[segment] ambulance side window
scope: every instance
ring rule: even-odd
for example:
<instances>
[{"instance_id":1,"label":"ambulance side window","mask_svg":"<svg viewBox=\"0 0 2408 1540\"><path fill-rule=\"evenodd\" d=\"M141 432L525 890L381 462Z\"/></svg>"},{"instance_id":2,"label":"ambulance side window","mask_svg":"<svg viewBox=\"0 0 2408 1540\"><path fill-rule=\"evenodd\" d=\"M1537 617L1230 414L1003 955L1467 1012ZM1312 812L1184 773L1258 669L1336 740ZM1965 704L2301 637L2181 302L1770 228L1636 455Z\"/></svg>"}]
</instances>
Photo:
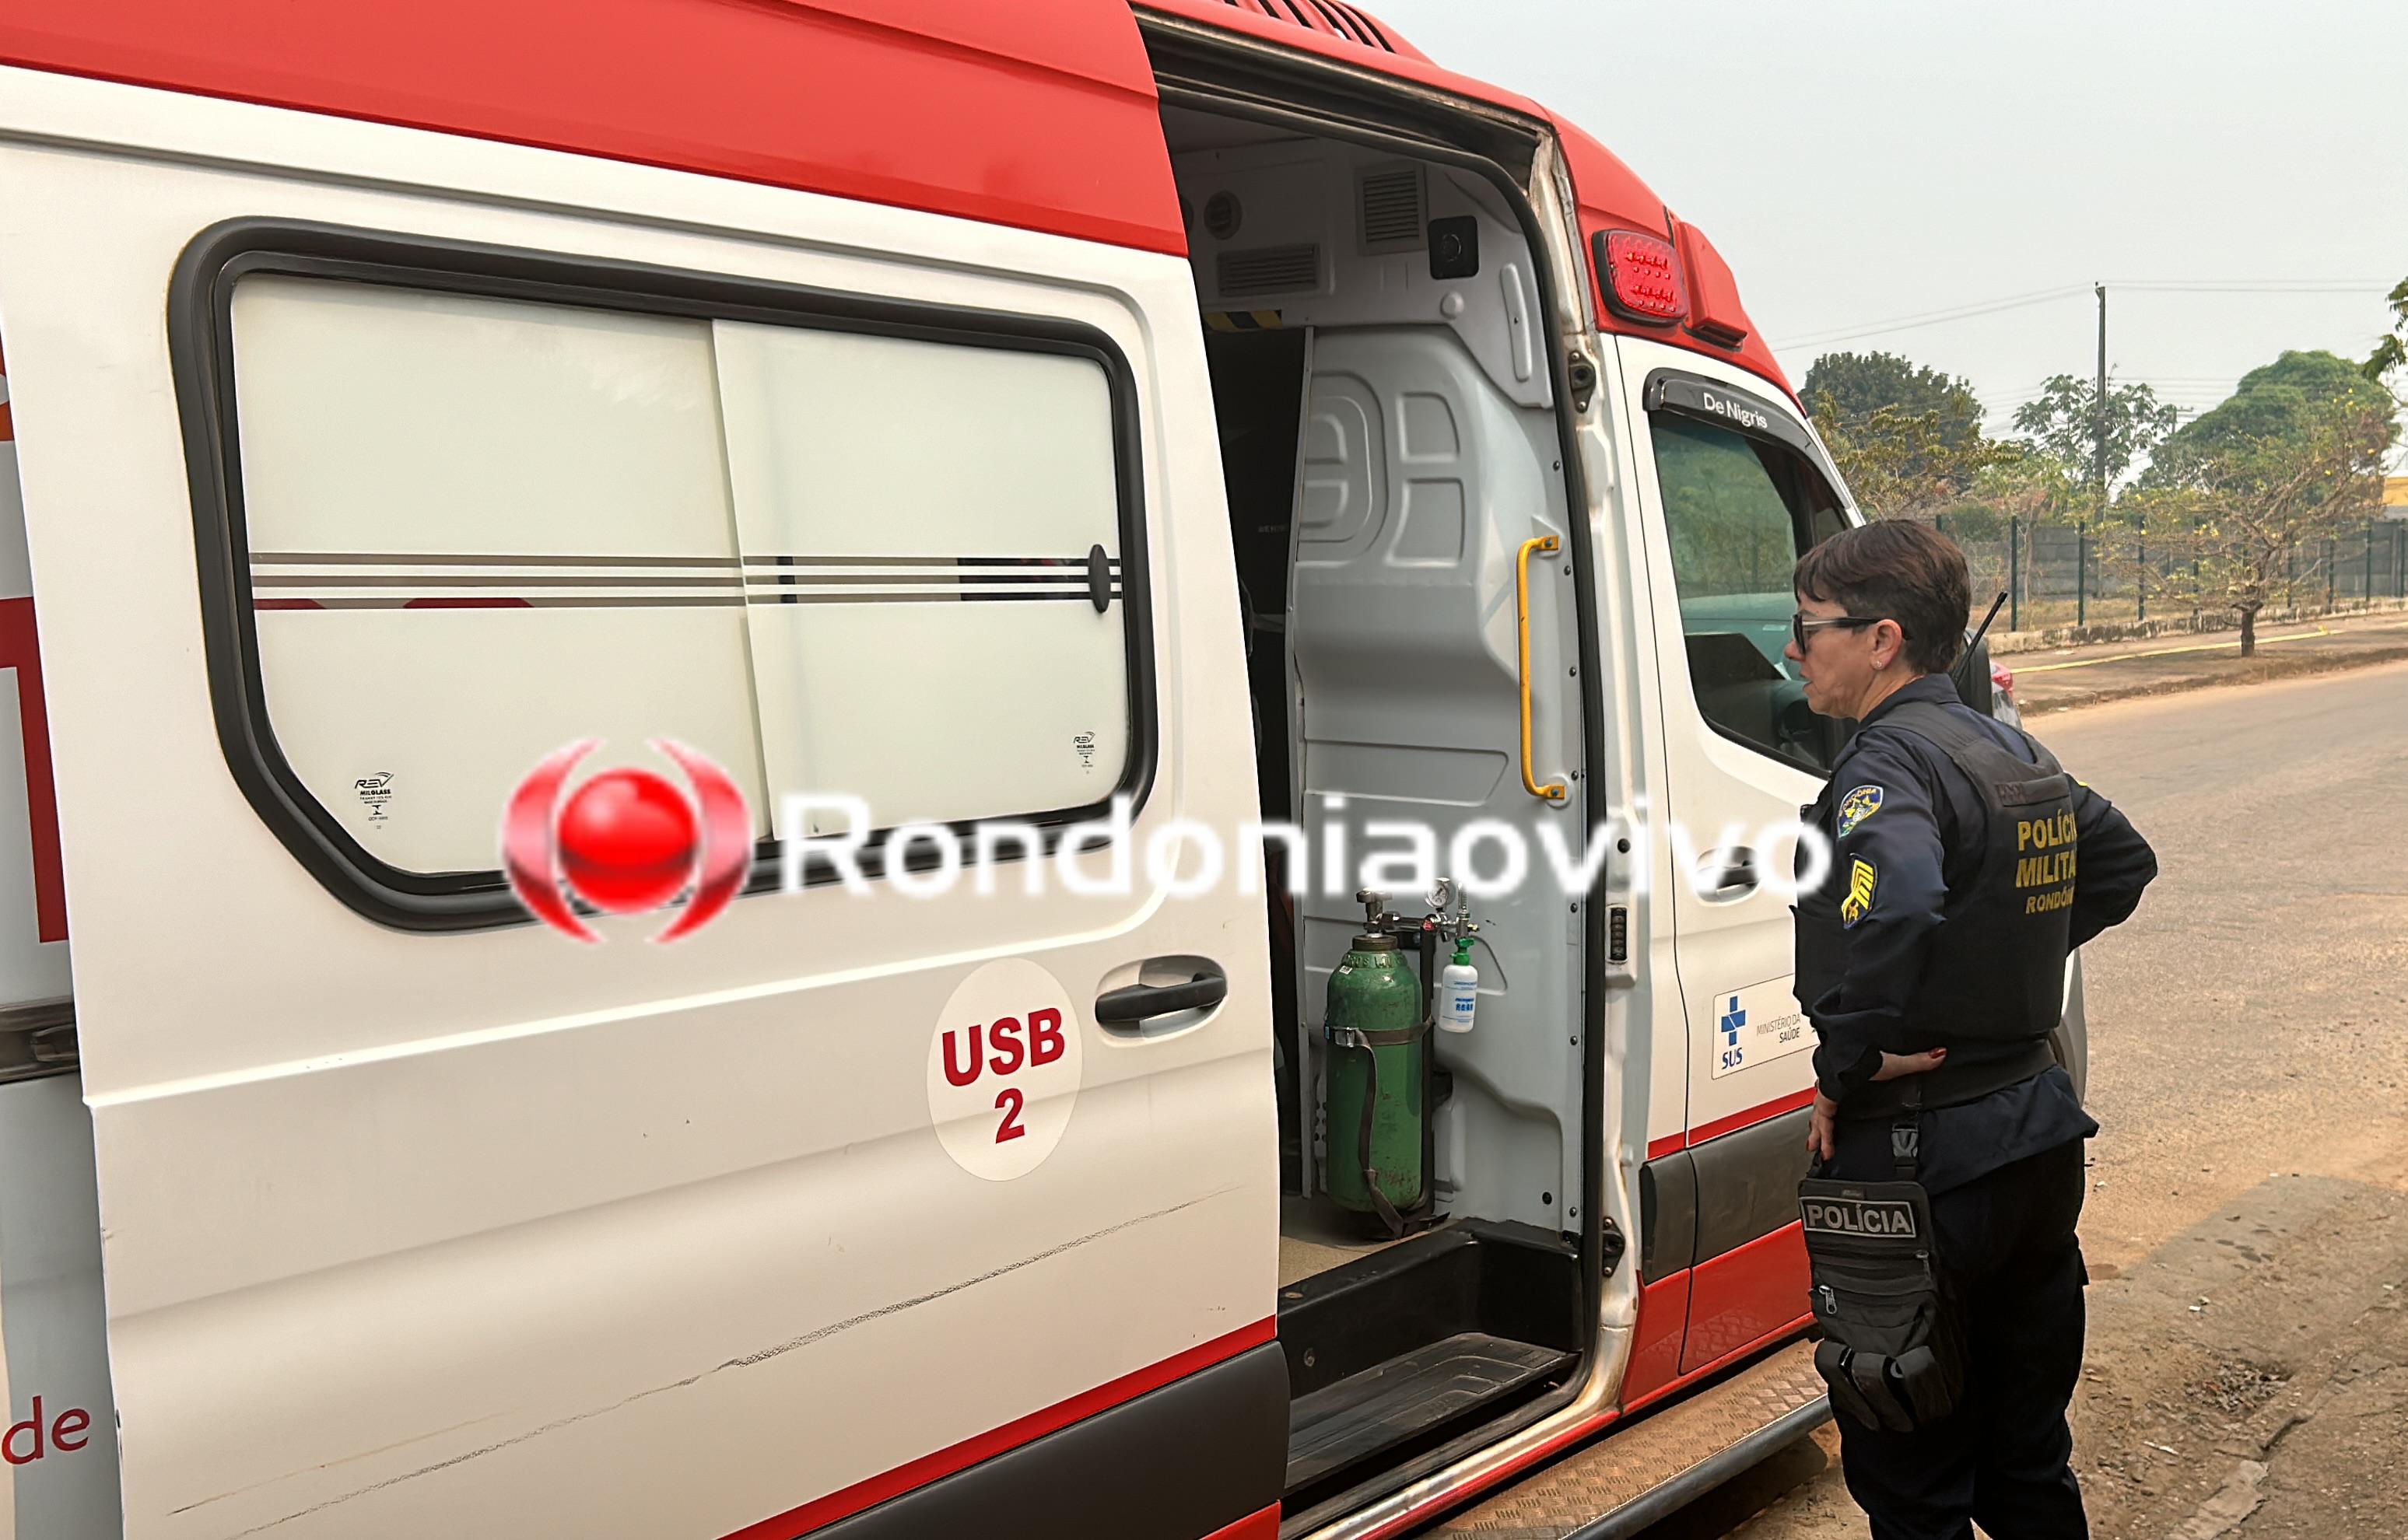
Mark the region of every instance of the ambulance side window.
<instances>
[{"instance_id":1,"label":"ambulance side window","mask_svg":"<svg viewBox=\"0 0 2408 1540\"><path fill-rule=\"evenodd\" d=\"M1657 411L1650 419L1691 683L1704 720L1725 735L1809 771L1826 771L1840 742L1837 723L1808 709L1795 666L1783 656L1795 603L1789 582L1792 567L1805 549L1845 526L1837 503L1819 476L1793 451L1775 444L1676 413Z\"/></svg>"},{"instance_id":2,"label":"ambulance side window","mask_svg":"<svg viewBox=\"0 0 2408 1540\"><path fill-rule=\"evenodd\" d=\"M633 764L683 779L651 745L673 739L719 765L745 797L757 842L844 832L858 798L868 833L910 823L1089 818L1142 779L1149 745L1140 623L1121 583L1137 528L1126 367L1099 334L985 317L954 337L939 318L881 325L867 301L829 324L749 302L738 320L700 312L689 297L530 298L524 282L500 293L268 272L239 277L222 308L225 536L250 589L244 612L219 617L256 670L221 670L213 688L245 692L265 773L366 883L407 894L498 891L498 819L522 777L566 744L600 740L577 775Z\"/></svg>"}]
</instances>

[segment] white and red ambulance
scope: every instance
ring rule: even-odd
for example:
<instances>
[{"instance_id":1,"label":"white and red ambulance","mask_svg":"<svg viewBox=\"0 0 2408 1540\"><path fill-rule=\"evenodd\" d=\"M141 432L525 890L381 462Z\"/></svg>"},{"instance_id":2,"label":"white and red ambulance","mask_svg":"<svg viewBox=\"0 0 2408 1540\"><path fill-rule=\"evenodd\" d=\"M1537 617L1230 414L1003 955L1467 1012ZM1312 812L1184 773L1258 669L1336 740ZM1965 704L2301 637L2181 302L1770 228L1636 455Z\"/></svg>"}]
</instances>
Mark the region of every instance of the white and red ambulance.
<instances>
[{"instance_id":1,"label":"white and red ambulance","mask_svg":"<svg viewBox=\"0 0 2408 1540\"><path fill-rule=\"evenodd\" d=\"M1778 659L1794 558L1855 515L1713 247L1595 141L1529 101L1447 72L1345 0L425 0L405 7L27 0L0 14L0 313L15 463L0 488L0 1251L1 1532L31 1539L1049 1537L1370 1540L1425 1527L1618 1534L1819 1418L1794 1203L1810 1081L1778 841L1832 747ZM1275 819L1365 848L1399 825L1569 851L1587 878L1495 885L1476 902L1477 1028L1429 1039L1413 1099L1425 1184L1410 1222L1374 1229L1332 1198L1355 1133L1330 1117L1329 982L1365 917L1347 882L1012 885L1071 848L1101 867L1183 825L1231 831ZM593 915L594 946L527 922L495 834L528 767L591 739L590 770L691 745L752 809L747 891L673 945L652 920ZM1002 893L939 884L901 831L1038 829L994 850ZM785 860L837 821L824 791L867 806L867 880ZM1128 823L1095 850L1065 832L1119 804Z\"/></svg>"}]
</instances>

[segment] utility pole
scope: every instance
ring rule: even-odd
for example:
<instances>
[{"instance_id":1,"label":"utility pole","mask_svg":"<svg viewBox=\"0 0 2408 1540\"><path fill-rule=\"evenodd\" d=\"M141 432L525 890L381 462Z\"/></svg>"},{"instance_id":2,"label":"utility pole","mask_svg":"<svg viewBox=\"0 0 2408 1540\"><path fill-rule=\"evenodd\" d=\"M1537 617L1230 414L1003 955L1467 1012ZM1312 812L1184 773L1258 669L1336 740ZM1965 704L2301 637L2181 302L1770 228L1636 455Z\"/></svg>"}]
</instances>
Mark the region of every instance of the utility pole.
<instances>
[{"instance_id":1,"label":"utility pole","mask_svg":"<svg viewBox=\"0 0 2408 1540\"><path fill-rule=\"evenodd\" d=\"M2094 459L2095 504L2092 519L2103 523L2108 493L2107 436L2106 292L2102 281L2093 284L2099 304L2097 374L2094 405ZM2085 524L2077 523L2077 626L2086 624L2086 580L2089 546Z\"/></svg>"},{"instance_id":2,"label":"utility pole","mask_svg":"<svg viewBox=\"0 0 2408 1540\"><path fill-rule=\"evenodd\" d=\"M2099 511L2102 518L2106 504L2108 484L2107 457L2108 424L2107 406L2107 293L2102 282L2094 284L2099 307L2095 419L2095 456L2094 468Z\"/></svg>"}]
</instances>

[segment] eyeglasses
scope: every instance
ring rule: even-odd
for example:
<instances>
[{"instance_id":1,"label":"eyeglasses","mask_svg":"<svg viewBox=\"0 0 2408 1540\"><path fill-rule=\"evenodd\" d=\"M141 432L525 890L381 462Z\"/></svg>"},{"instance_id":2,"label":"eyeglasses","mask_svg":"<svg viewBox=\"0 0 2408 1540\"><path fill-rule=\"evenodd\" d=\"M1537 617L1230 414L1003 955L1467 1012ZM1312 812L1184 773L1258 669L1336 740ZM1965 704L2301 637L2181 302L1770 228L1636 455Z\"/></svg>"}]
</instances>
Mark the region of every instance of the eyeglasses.
<instances>
[{"instance_id":1,"label":"eyeglasses","mask_svg":"<svg viewBox=\"0 0 2408 1540\"><path fill-rule=\"evenodd\" d=\"M1804 653L1809 648L1810 633L1832 627L1859 628L1878 624L1885 618L1845 616L1822 619L1810 619L1801 612L1794 612L1792 619L1792 636L1799 652Z\"/></svg>"}]
</instances>

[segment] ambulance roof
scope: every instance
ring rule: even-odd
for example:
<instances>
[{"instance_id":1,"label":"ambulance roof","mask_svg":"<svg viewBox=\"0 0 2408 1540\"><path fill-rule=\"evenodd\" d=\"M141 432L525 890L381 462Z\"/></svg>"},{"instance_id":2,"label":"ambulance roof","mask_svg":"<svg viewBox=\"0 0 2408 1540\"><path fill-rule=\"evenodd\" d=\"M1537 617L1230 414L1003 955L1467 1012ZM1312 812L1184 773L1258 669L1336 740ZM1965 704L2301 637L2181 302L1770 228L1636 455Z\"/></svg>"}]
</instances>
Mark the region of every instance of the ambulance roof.
<instances>
[{"instance_id":1,"label":"ambulance roof","mask_svg":"<svg viewBox=\"0 0 2408 1540\"><path fill-rule=\"evenodd\" d=\"M288 0L23 0L0 13L0 64L478 136L910 207L1176 254L1186 251L1150 63L1125 0L583 0L573 9L519 0L415 0L408 7L293 4ZM1616 227L1679 235L1660 199L1601 145L1527 99L1440 68L1349 0L1138 0L1145 9L1296 49L1555 125L1588 231ZM1734 356L1776 381L1781 374L1753 336Z\"/></svg>"}]
</instances>

